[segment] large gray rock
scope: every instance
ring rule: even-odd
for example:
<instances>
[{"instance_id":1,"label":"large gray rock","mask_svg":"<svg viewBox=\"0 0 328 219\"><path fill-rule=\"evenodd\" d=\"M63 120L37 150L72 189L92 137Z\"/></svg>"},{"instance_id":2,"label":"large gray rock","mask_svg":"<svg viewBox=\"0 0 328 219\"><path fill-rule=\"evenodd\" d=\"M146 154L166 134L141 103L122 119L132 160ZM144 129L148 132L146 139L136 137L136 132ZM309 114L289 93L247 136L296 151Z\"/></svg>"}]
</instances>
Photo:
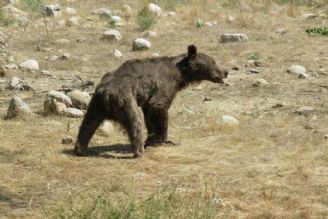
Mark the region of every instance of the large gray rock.
<instances>
[{"instance_id":1,"label":"large gray rock","mask_svg":"<svg viewBox=\"0 0 328 219\"><path fill-rule=\"evenodd\" d=\"M225 33L227 34L222 34L220 37L220 42L223 43L234 43L238 42L236 43L247 42L248 40L248 38L246 34L242 33Z\"/></svg>"},{"instance_id":2,"label":"large gray rock","mask_svg":"<svg viewBox=\"0 0 328 219\"><path fill-rule=\"evenodd\" d=\"M74 107L80 109L87 109L87 107L91 99L91 98L88 92L86 92L78 90L73 90L67 94L70 98Z\"/></svg>"},{"instance_id":3,"label":"large gray rock","mask_svg":"<svg viewBox=\"0 0 328 219\"><path fill-rule=\"evenodd\" d=\"M7 119L11 119L16 117L19 116L23 116L27 114L31 113L31 111L29 107L20 97L14 96L10 101L10 103L7 112Z\"/></svg>"},{"instance_id":4,"label":"large gray rock","mask_svg":"<svg viewBox=\"0 0 328 219\"><path fill-rule=\"evenodd\" d=\"M133 46L133 51L143 50L147 50L151 48L151 42L143 38L138 38L134 40L132 48Z\"/></svg>"},{"instance_id":5,"label":"large gray rock","mask_svg":"<svg viewBox=\"0 0 328 219\"><path fill-rule=\"evenodd\" d=\"M24 69L31 70L39 70L39 66L37 61L32 59L27 59L29 60L24 61L19 64L19 67Z\"/></svg>"},{"instance_id":6,"label":"large gray rock","mask_svg":"<svg viewBox=\"0 0 328 219\"><path fill-rule=\"evenodd\" d=\"M109 30L105 31L102 37L102 39L111 41L114 40L119 41L121 39L121 35L119 31L114 29Z\"/></svg>"}]
</instances>

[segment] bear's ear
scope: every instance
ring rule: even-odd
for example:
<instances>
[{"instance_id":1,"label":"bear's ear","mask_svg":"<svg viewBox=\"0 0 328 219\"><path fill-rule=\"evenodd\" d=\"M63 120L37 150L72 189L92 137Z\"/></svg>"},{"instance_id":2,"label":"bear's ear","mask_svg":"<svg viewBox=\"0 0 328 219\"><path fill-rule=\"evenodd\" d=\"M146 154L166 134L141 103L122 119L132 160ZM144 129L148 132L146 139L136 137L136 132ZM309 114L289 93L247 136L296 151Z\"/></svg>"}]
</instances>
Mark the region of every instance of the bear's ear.
<instances>
[{"instance_id":1,"label":"bear's ear","mask_svg":"<svg viewBox=\"0 0 328 219\"><path fill-rule=\"evenodd\" d=\"M188 58L195 58L197 54L197 47L194 45L189 45L188 48Z\"/></svg>"}]
</instances>

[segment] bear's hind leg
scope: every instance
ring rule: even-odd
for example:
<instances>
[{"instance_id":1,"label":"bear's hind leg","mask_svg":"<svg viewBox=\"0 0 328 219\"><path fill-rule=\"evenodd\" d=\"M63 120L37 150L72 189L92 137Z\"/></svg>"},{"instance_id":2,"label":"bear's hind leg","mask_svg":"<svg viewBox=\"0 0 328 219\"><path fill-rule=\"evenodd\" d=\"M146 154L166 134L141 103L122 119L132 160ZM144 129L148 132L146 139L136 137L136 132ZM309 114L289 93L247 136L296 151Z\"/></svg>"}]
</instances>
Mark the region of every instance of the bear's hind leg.
<instances>
[{"instance_id":1,"label":"bear's hind leg","mask_svg":"<svg viewBox=\"0 0 328 219\"><path fill-rule=\"evenodd\" d=\"M82 123L80 127L79 132L75 146L74 153L79 156L83 156L87 155L87 148L90 140L94 134L96 130L106 117L106 111L104 107L104 104L102 96L98 94L94 94L90 102L86 113L83 119Z\"/></svg>"},{"instance_id":2,"label":"bear's hind leg","mask_svg":"<svg viewBox=\"0 0 328 219\"><path fill-rule=\"evenodd\" d=\"M143 128L144 120L142 111L133 98L129 98L128 102L126 100L127 106L122 108L125 110L121 113L120 123L121 123L128 133L130 141L133 147L134 157L140 157L143 155L144 151L144 145L143 141L144 139Z\"/></svg>"}]
</instances>

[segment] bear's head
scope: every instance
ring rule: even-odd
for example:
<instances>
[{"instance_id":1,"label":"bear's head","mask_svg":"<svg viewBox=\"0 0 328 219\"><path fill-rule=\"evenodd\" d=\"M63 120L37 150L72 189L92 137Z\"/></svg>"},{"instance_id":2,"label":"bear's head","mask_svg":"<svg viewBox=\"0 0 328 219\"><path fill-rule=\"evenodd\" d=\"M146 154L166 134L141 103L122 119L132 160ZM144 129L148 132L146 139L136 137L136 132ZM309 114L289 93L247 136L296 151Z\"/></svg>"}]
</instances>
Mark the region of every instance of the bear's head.
<instances>
[{"instance_id":1,"label":"bear's head","mask_svg":"<svg viewBox=\"0 0 328 219\"><path fill-rule=\"evenodd\" d=\"M187 68L186 68L188 76L194 81L199 81L206 80L211 81L215 83L224 83L223 79L227 78L228 74L228 70L222 67L218 66L213 58L205 54L201 53L197 53L197 49L195 45L190 45L189 47L188 45L187 64Z\"/></svg>"}]
</instances>

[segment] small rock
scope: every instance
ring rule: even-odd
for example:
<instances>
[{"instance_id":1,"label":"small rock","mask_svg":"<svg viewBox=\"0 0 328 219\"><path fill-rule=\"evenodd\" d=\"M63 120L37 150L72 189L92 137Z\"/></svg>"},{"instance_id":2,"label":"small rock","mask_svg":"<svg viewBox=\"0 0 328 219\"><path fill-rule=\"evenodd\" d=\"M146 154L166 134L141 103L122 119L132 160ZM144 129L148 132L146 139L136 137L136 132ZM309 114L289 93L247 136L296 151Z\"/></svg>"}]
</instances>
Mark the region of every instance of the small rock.
<instances>
[{"instance_id":1,"label":"small rock","mask_svg":"<svg viewBox=\"0 0 328 219\"><path fill-rule=\"evenodd\" d=\"M133 45L132 47L133 51L143 50L147 50L151 48L151 42L150 42L147 40L143 38L136 38L138 39L134 40Z\"/></svg>"},{"instance_id":2,"label":"small rock","mask_svg":"<svg viewBox=\"0 0 328 219\"><path fill-rule=\"evenodd\" d=\"M157 33L153 31L147 31L144 33L144 37L149 38L153 38L157 37Z\"/></svg>"},{"instance_id":3,"label":"small rock","mask_svg":"<svg viewBox=\"0 0 328 219\"><path fill-rule=\"evenodd\" d=\"M241 43L242 42L247 42L248 40L248 38L246 34L240 33L226 33L228 34L224 34L220 36L220 42L223 43L230 43L230 42L232 43L237 42Z\"/></svg>"},{"instance_id":4,"label":"small rock","mask_svg":"<svg viewBox=\"0 0 328 219\"><path fill-rule=\"evenodd\" d=\"M298 76L299 79L305 79L309 77L308 74L304 73L300 74Z\"/></svg>"},{"instance_id":5,"label":"small rock","mask_svg":"<svg viewBox=\"0 0 328 219\"><path fill-rule=\"evenodd\" d=\"M37 61L32 59L29 59L25 61L20 63L19 66L21 68L31 70L39 70L39 66Z\"/></svg>"},{"instance_id":6,"label":"small rock","mask_svg":"<svg viewBox=\"0 0 328 219\"><path fill-rule=\"evenodd\" d=\"M328 135L327 133L324 137L324 139L328 139Z\"/></svg>"},{"instance_id":7,"label":"small rock","mask_svg":"<svg viewBox=\"0 0 328 219\"><path fill-rule=\"evenodd\" d=\"M70 59L71 55L69 53L65 53L59 58L62 60L66 60Z\"/></svg>"},{"instance_id":8,"label":"small rock","mask_svg":"<svg viewBox=\"0 0 328 219\"><path fill-rule=\"evenodd\" d=\"M254 69L250 69L249 72L253 74L257 74L260 73L258 70Z\"/></svg>"},{"instance_id":9,"label":"small rock","mask_svg":"<svg viewBox=\"0 0 328 219\"><path fill-rule=\"evenodd\" d=\"M57 20L57 25L60 27L64 27L66 23L66 21L64 20L59 20L58 22Z\"/></svg>"},{"instance_id":10,"label":"small rock","mask_svg":"<svg viewBox=\"0 0 328 219\"><path fill-rule=\"evenodd\" d=\"M14 96L10 101L10 103L7 112L7 119L11 119L16 117L18 116L22 116L31 113L31 111L29 107L20 97Z\"/></svg>"},{"instance_id":11,"label":"small rock","mask_svg":"<svg viewBox=\"0 0 328 219\"><path fill-rule=\"evenodd\" d=\"M223 115L221 119L222 123L226 125L237 126L239 125L239 121L235 118L231 116L225 115Z\"/></svg>"},{"instance_id":12,"label":"small rock","mask_svg":"<svg viewBox=\"0 0 328 219\"><path fill-rule=\"evenodd\" d=\"M77 12L76 9L70 7L66 7L64 10L65 13L69 15L76 15Z\"/></svg>"},{"instance_id":13,"label":"small rock","mask_svg":"<svg viewBox=\"0 0 328 219\"><path fill-rule=\"evenodd\" d=\"M234 66L232 69L232 70L239 71L240 69L240 67L238 66Z\"/></svg>"},{"instance_id":14,"label":"small rock","mask_svg":"<svg viewBox=\"0 0 328 219\"><path fill-rule=\"evenodd\" d=\"M210 97L206 97L205 96L204 101L212 101L212 98Z\"/></svg>"},{"instance_id":15,"label":"small rock","mask_svg":"<svg viewBox=\"0 0 328 219\"><path fill-rule=\"evenodd\" d=\"M319 15L317 14L312 13L308 13L303 15L302 14L302 18L309 20L315 19L319 17Z\"/></svg>"},{"instance_id":16,"label":"small rock","mask_svg":"<svg viewBox=\"0 0 328 219\"><path fill-rule=\"evenodd\" d=\"M235 18L232 16L228 15L227 17L226 15L226 22L231 23L235 21Z\"/></svg>"},{"instance_id":17,"label":"small rock","mask_svg":"<svg viewBox=\"0 0 328 219\"><path fill-rule=\"evenodd\" d=\"M46 70L43 70L39 73L41 73L41 76L48 77L52 77L52 75L50 71Z\"/></svg>"},{"instance_id":18,"label":"small rock","mask_svg":"<svg viewBox=\"0 0 328 219\"><path fill-rule=\"evenodd\" d=\"M69 144L73 143L73 139L72 136L66 136L63 138L62 139L61 143L64 144Z\"/></svg>"},{"instance_id":19,"label":"small rock","mask_svg":"<svg viewBox=\"0 0 328 219\"><path fill-rule=\"evenodd\" d=\"M113 127L113 123L111 121L105 120L100 126L97 130L97 134L104 136L110 136L112 133L114 128Z\"/></svg>"},{"instance_id":20,"label":"small rock","mask_svg":"<svg viewBox=\"0 0 328 219\"><path fill-rule=\"evenodd\" d=\"M112 13L111 10L110 10L106 8L97 8L99 9L94 9L92 13L93 14L103 16L111 16Z\"/></svg>"},{"instance_id":21,"label":"small rock","mask_svg":"<svg viewBox=\"0 0 328 219\"><path fill-rule=\"evenodd\" d=\"M22 90L20 91L32 90L32 87L22 80L20 80L20 79L16 77L12 77L9 82L8 87L8 89L13 90Z\"/></svg>"},{"instance_id":22,"label":"small rock","mask_svg":"<svg viewBox=\"0 0 328 219\"><path fill-rule=\"evenodd\" d=\"M147 7L148 11L149 12L157 16L160 16L161 12L161 8L157 5L153 3L149 3Z\"/></svg>"},{"instance_id":23,"label":"small rock","mask_svg":"<svg viewBox=\"0 0 328 219\"><path fill-rule=\"evenodd\" d=\"M111 41L114 40L119 41L121 39L121 35L119 31L112 29L110 30L105 31L105 32L102 37L102 39Z\"/></svg>"},{"instance_id":24,"label":"small rock","mask_svg":"<svg viewBox=\"0 0 328 219\"><path fill-rule=\"evenodd\" d=\"M277 28L275 32L282 35L286 34L288 31L284 28L278 28L278 30Z\"/></svg>"},{"instance_id":25,"label":"small rock","mask_svg":"<svg viewBox=\"0 0 328 219\"><path fill-rule=\"evenodd\" d=\"M55 61L59 59L59 56L53 55L49 57L46 58L50 61Z\"/></svg>"},{"instance_id":26,"label":"small rock","mask_svg":"<svg viewBox=\"0 0 328 219\"><path fill-rule=\"evenodd\" d=\"M168 13L168 16L173 17L175 17L177 15L176 12L171 11L171 12Z\"/></svg>"},{"instance_id":27,"label":"small rock","mask_svg":"<svg viewBox=\"0 0 328 219\"><path fill-rule=\"evenodd\" d=\"M14 63L12 63L10 64L9 64L2 66L6 69L13 70L17 70L18 69L18 65Z\"/></svg>"},{"instance_id":28,"label":"small rock","mask_svg":"<svg viewBox=\"0 0 328 219\"><path fill-rule=\"evenodd\" d=\"M116 25L122 25L122 18L116 15L114 15L110 17L110 20L111 24Z\"/></svg>"},{"instance_id":29,"label":"small rock","mask_svg":"<svg viewBox=\"0 0 328 219\"><path fill-rule=\"evenodd\" d=\"M315 110L311 107L307 106L303 106L299 108L294 112L297 114L302 115L306 115L306 116L310 114L310 113L314 111Z\"/></svg>"},{"instance_id":30,"label":"small rock","mask_svg":"<svg viewBox=\"0 0 328 219\"><path fill-rule=\"evenodd\" d=\"M260 78L259 79L255 79L253 82L252 86L257 87L270 85L270 83L264 79Z\"/></svg>"},{"instance_id":31,"label":"small rock","mask_svg":"<svg viewBox=\"0 0 328 219\"><path fill-rule=\"evenodd\" d=\"M116 49L114 49L111 53L113 56L118 58L123 56L122 52Z\"/></svg>"},{"instance_id":32,"label":"small rock","mask_svg":"<svg viewBox=\"0 0 328 219\"><path fill-rule=\"evenodd\" d=\"M53 90L47 93L44 103L44 110L46 114L53 113L57 114L61 114L66 107L72 106L72 102L70 98L70 97L63 93Z\"/></svg>"},{"instance_id":33,"label":"small rock","mask_svg":"<svg viewBox=\"0 0 328 219\"><path fill-rule=\"evenodd\" d=\"M63 110L63 114L68 117L77 118L83 117L84 115L84 114L81 110L74 108L66 108Z\"/></svg>"},{"instance_id":34,"label":"small rock","mask_svg":"<svg viewBox=\"0 0 328 219\"><path fill-rule=\"evenodd\" d=\"M307 75L307 70L305 69L306 68L300 65L294 65L296 64L292 65L287 69L288 74L289 73L290 73L298 75Z\"/></svg>"},{"instance_id":35,"label":"small rock","mask_svg":"<svg viewBox=\"0 0 328 219\"><path fill-rule=\"evenodd\" d=\"M70 27L73 26L78 26L79 24L79 17L75 16L74 17L70 17L66 22L66 25Z\"/></svg>"},{"instance_id":36,"label":"small rock","mask_svg":"<svg viewBox=\"0 0 328 219\"><path fill-rule=\"evenodd\" d=\"M60 43L64 43L62 44L66 43L70 43L70 40L66 39L57 39L56 42Z\"/></svg>"},{"instance_id":37,"label":"small rock","mask_svg":"<svg viewBox=\"0 0 328 219\"><path fill-rule=\"evenodd\" d=\"M159 53L152 53L151 56L154 57L159 57L160 56Z\"/></svg>"},{"instance_id":38,"label":"small rock","mask_svg":"<svg viewBox=\"0 0 328 219\"><path fill-rule=\"evenodd\" d=\"M198 90L198 91L202 90L202 86L200 85L195 86L193 89L196 90Z\"/></svg>"},{"instance_id":39,"label":"small rock","mask_svg":"<svg viewBox=\"0 0 328 219\"><path fill-rule=\"evenodd\" d=\"M43 13L47 16L53 16L57 18L57 17L61 17L61 15L60 6L57 4L49 4L51 5L46 5L43 9Z\"/></svg>"},{"instance_id":40,"label":"small rock","mask_svg":"<svg viewBox=\"0 0 328 219\"><path fill-rule=\"evenodd\" d=\"M258 60L248 60L246 66L247 68L247 66L256 67L261 67L262 66L262 62Z\"/></svg>"},{"instance_id":41,"label":"small rock","mask_svg":"<svg viewBox=\"0 0 328 219\"><path fill-rule=\"evenodd\" d=\"M91 98L88 92L86 92L78 90L74 90L66 94L70 97L70 98L74 107L80 109L87 109L87 107L91 99Z\"/></svg>"}]
</instances>

